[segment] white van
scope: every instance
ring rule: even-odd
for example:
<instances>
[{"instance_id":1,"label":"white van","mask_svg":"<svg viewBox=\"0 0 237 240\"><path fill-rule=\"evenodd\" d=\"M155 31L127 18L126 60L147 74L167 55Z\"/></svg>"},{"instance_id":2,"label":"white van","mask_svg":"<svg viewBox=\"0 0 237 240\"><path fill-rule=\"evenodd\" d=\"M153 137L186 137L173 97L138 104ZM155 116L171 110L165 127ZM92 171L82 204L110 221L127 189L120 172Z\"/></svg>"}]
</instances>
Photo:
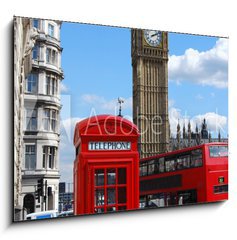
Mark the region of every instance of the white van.
<instances>
[{"instance_id":1,"label":"white van","mask_svg":"<svg viewBox=\"0 0 237 240\"><path fill-rule=\"evenodd\" d=\"M26 220L41 219L53 218L58 216L58 211L56 210L48 210L50 211L45 211L41 212L31 213L27 215L26 216Z\"/></svg>"},{"instance_id":2,"label":"white van","mask_svg":"<svg viewBox=\"0 0 237 240\"><path fill-rule=\"evenodd\" d=\"M70 211L64 211L58 214L58 217L62 217L73 216L74 215L73 210L68 210Z\"/></svg>"}]
</instances>

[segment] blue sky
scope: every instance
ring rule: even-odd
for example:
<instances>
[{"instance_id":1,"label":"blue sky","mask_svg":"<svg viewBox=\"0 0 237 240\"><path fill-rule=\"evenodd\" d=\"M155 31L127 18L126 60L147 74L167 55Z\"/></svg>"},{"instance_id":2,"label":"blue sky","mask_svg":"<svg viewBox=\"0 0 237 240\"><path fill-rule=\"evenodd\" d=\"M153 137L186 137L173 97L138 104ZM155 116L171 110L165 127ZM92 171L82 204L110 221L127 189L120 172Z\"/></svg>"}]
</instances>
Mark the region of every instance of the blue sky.
<instances>
[{"instance_id":1,"label":"blue sky","mask_svg":"<svg viewBox=\"0 0 237 240\"><path fill-rule=\"evenodd\" d=\"M88 117L91 109L84 105L80 98L85 94L104 96L107 101L120 96L127 98L132 95L131 76L130 43L130 31L127 29L120 29L116 28L82 24L67 23L63 23L61 33L61 44L64 49L62 56L62 65L65 75L64 83L69 89L68 93L72 96L72 117Z\"/></svg>"},{"instance_id":2,"label":"blue sky","mask_svg":"<svg viewBox=\"0 0 237 240\"><path fill-rule=\"evenodd\" d=\"M121 97L125 99L122 114L131 119L132 119L132 78L130 29L64 22L61 29L62 66L65 76L62 88L61 135L60 156L62 181L71 181L72 171L72 163L74 160L74 151L72 141L74 126L76 122L93 114L117 114L117 98ZM217 135L217 131L221 130L222 135L227 136L228 132L228 90L227 85L228 71L228 40L212 37L173 33L169 33L169 111L171 131L174 135L178 119L182 125L190 121L193 127L197 124L200 125L203 118L205 117L213 136Z\"/></svg>"},{"instance_id":3,"label":"blue sky","mask_svg":"<svg viewBox=\"0 0 237 240\"><path fill-rule=\"evenodd\" d=\"M201 51L205 51L210 49L214 46L216 41L219 38L214 37L198 35L188 34L177 33L173 33L171 32L168 37L169 43L169 52L170 54L181 55L185 52L185 50L189 48L193 48L198 50Z\"/></svg>"},{"instance_id":4,"label":"blue sky","mask_svg":"<svg viewBox=\"0 0 237 240\"><path fill-rule=\"evenodd\" d=\"M185 82L185 84L177 84L173 82L169 81L169 99L175 99L177 106L188 111L191 116L198 114L203 114L210 111L218 111L219 114L228 115L228 88L219 88L211 86L205 86L194 84L191 82ZM188 48L191 48L199 51L200 52L205 52L213 48L218 40L217 37L204 36L196 35L185 34L169 33L169 55L183 55Z\"/></svg>"}]
</instances>

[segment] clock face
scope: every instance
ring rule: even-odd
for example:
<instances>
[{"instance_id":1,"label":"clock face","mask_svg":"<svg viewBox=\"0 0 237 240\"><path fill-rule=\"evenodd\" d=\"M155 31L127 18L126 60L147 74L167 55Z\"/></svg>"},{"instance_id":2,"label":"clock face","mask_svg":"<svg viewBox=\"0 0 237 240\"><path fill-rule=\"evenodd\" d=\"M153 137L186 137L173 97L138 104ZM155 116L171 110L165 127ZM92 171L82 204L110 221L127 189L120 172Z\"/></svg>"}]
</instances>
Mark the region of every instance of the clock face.
<instances>
[{"instance_id":1,"label":"clock face","mask_svg":"<svg viewBox=\"0 0 237 240\"><path fill-rule=\"evenodd\" d=\"M144 36L146 41L149 45L154 47L158 46L161 42L162 38L162 32L157 30L145 30L144 32Z\"/></svg>"}]
</instances>

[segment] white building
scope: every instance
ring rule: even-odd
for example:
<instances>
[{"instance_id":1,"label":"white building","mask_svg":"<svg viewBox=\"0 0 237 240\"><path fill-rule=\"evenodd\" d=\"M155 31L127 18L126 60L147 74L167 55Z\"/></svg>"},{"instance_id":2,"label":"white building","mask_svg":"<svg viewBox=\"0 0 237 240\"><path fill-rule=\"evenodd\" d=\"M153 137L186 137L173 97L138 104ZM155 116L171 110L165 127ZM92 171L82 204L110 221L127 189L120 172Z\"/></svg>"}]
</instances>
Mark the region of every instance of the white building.
<instances>
[{"instance_id":1,"label":"white building","mask_svg":"<svg viewBox=\"0 0 237 240\"><path fill-rule=\"evenodd\" d=\"M31 56L30 56L32 48L31 46L34 45L35 39L37 35L37 31L32 28L30 20L28 18L14 17L14 221L22 220L24 214L23 205L21 199L22 182L21 171L22 164L23 158L23 126L24 104L24 89L25 77L31 70Z\"/></svg>"},{"instance_id":2,"label":"white building","mask_svg":"<svg viewBox=\"0 0 237 240\"><path fill-rule=\"evenodd\" d=\"M36 40L32 53L32 71L25 80L24 105L24 146L23 150L24 154L22 165L22 201L27 213L49 210L58 209L59 187L59 156L58 152L60 136L60 129L59 125L60 115L60 85L63 78L63 72L61 68L61 57L62 49L60 46L60 34L61 22L57 21L44 20L40 19L31 19L32 26L37 29L39 34ZM36 200L37 184L40 179L43 179L43 194Z\"/></svg>"}]
</instances>

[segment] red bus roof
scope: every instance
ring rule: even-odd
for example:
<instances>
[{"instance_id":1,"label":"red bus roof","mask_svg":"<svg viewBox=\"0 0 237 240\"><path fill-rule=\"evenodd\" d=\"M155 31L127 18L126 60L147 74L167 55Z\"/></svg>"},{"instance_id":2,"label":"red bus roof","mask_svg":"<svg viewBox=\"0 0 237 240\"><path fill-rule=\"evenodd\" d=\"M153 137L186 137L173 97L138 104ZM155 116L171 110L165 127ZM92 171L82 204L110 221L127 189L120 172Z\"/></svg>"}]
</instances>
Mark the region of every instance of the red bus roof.
<instances>
[{"instance_id":1,"label":"red bus roof","mask_svg":"<svg viewBox=\"0 0 237 240\"><path fill-rule=\"evenodd\" d=\"M173 151L163 153L148 157L141 159L140 158L140 162L149 160L153 160L154 158L158 158L168 156L170 155L183 153L193 150L201 148L206 145L207 146L226 146L229 144L226 142L213 142L209 143L206 143L199 145L185 148Z\"/></svg>"}]
</instances>

